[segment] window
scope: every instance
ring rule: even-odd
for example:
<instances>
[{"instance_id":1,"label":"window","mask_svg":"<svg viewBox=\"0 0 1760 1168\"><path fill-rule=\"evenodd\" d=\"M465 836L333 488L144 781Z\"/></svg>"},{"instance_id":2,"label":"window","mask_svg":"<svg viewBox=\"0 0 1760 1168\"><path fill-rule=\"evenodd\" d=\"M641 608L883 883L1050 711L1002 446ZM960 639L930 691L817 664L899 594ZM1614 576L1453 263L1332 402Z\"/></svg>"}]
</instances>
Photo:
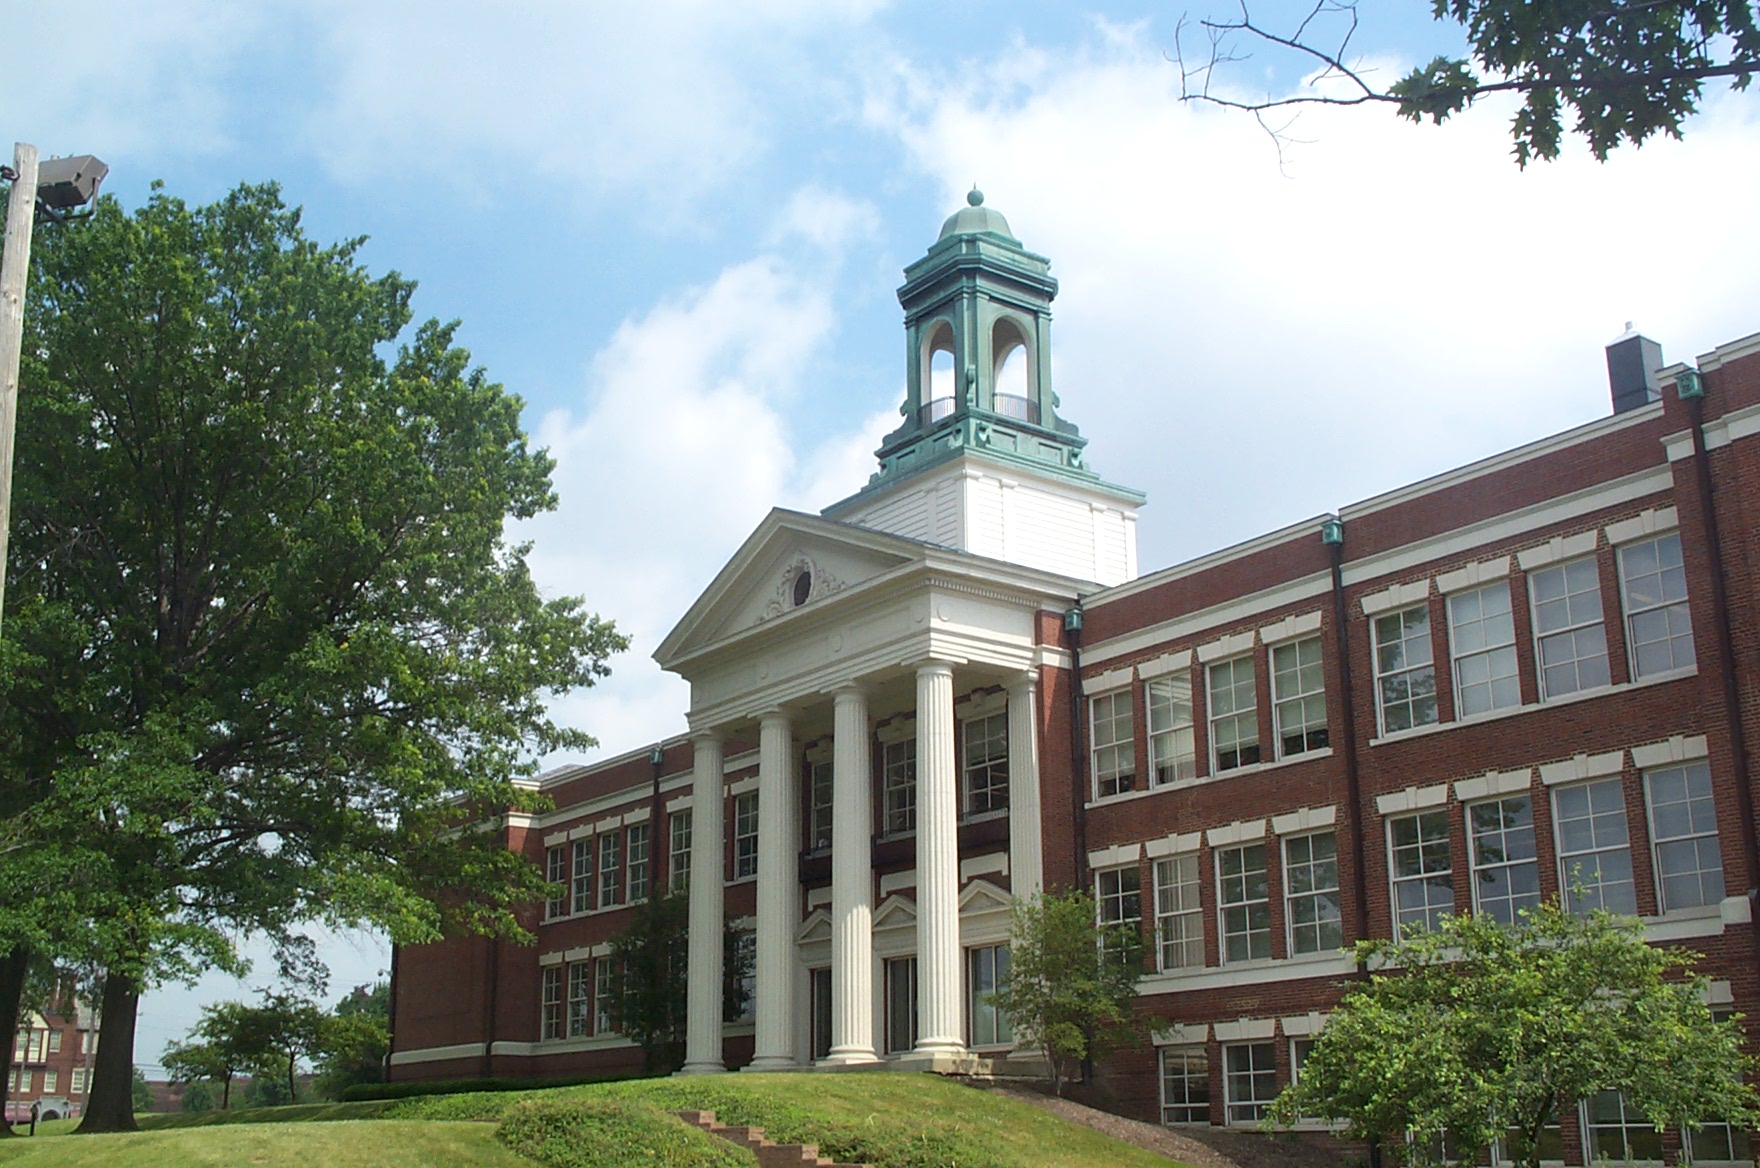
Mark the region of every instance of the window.
<instances>
[{"instance_id":1,"label":"window","mask_svg":"<svg viewBox=\"0 0 1760 1168\"><path fill-rule=\"evenodd\" d=\"M48 1052L52 1054L59 1053L62 1048L62 1033L57 1030L52 1030L47 1033Z\"/></svg>"},{"instance_id":2,"label":"window","mask_svg":"<svg viewBox=\"0 0 1760 1168\"><path fill-rule=\"evenodd\" d=\"M595 976L594 995L594 1026L596 1035L614 1034L611 1010L617 972L615 963L609 958L599 958L594 961Z\"/></svg>"},{"instance_id":3,"label":"window","mask_svg":"<svg viewBox=\"0 0 1760 1168\"><path fill-rule=\"evenodd\" d=\"M567 848L561 845L546 849L546 880L561 889L566 889L569 875L568 870ZM565 892L558 891L546 899L545 915L547 919L563 916L568 910L568 900Z\"/></svg>"},{"instance_id":4,"label":"window","mask_svg":"<svg viewBox=\"0 0 1760 1168\"><path fill-rule=\"evenodd\" d=\"M43 1093L52 1094L57 1091L59 1083L59 1072L57 1068L49 1068L44 1071L43 1082Z\"/></svg>"},{"instance_id":5,"label":"window","mask_svg":"<svg viewBox=\"0 0 1760 1168\"><path fill-rule=\"evenodd\" d=\"M1327 952L1339 949L1343 945L1335 833L1326 832L1289 838L1284 841L1284 879L1291 952L1296 954Z\"/></svg>"},{"instance_id":6,"label":"window","mask_svg":"<svg viewBox=\"0 0 1760 1168\"><path fill-rule=\"evenodd\" d=\"M1635 887L1621 780L1613 778L1582 785L1558 788L1554 794L1561 882L1571 911L1581 916L1601 907L1616 913L1636 915Z\"/></svg>"},{"instance_id":7,"label":"window","mask_svg":"<svg viewBox=\"0 0 1760 1168\"><path fill-rule=\"evenodd\" d=\"M1202 919L1199 895L1199 858L1195 853L1156 860L1154 865L1156 916L1156 937L1159 967L1162 971L1201 967L1204 963Z\"/></svg>"},{"instance_id":8,"label":"window","mask_svg":"<svg viewBox=\"0 0 1760 1168\"><path fill-rule=\"evenodd\" d=\"M1691 1130L1688 1136L1692 1163L1698 1165L1719 1163L1730 1164L1743 1163L1752 1168L1754 1157L1749 1135L1746 1131L1723 1124L1711 1123ZM1734 1012L1728 1008L1717 1008L1712 1010L1712 1021L1718 1023L1730 1022Z\"/></svg>"},{"instance_id":9,"label":"window","mask_svg":"<svg viewBox=\"0 0 1760 1168\"><path fill-rule=\"evenodd\" d=\"M1277 645L1272 650L1273 710L1280 759L1326 747L1329 743L1320 638L1314 637L1296 642Z\"/></svg>"},{"instance_id":10,"label":"window","mask_svg":"<svg viewBox=\"0 0 1760 1168\"><path fill-rule=\"evenodd\" d=\"M832 762L820 762L811 764L809 779L809 815L808 819L809 839L808 844L809 850L817 851L829 848L832 842L832 826L834 787L834 770Z\"/></svg>"},{"instance_id":11,"label":"window","mask_svg":"<svg viewBox=\"0 0 1760 1168\"><path fill-rule=\"evenodd\" d=\"M1377 696L1382 733L1392 733L1436 723L1438 719L1435 684L1433 648L1430 635L1428 604L1422 604L1405 610L1377 617L1375 621Z\"/></svg>"},{"instance_id":12,"label":"window","mask_svg":"<svg viewBox=\"0 0 1760 1168\"><path fill-rule=\"evenodd\" d=\"M1672 533L1619 548L1619 562L1632 676L1636 679L1694 666L1696 662L1686 590L1679 532Z\"/></svg>"},{"instance_id":13,"label":"window","mask_svg":"<svg viewBox=\"0 0 1760 1168\"><path fill-rule=\"evenodd\" d=\"M1525 795L1472 804L1467 811L1476 911L1506 924L1515 924L1519 911L1538 906L1541 899L1531 800Z\"/></svg>"},{"instance_id":14,"label":"window","mask_svg":"<svg viewBox=\"0 0 1760 1168\"><path fill-rule=\"evenodd\" d=\"M624 902L622 874L621 837L614 831L600 837L600 904L601 908L620 905Z\"/></svg>"},{"instance_id":15,"label":"window","mask_svg":"<svg viewBox=\"0 0 1760 1168\"><path fill-rule=\"evenodd\" d=\"M758 866L758 793L754 791L741 794L735 798L734 811L734 880L756 876Z\"/></svg>"},{"instance_id":16,"label":"window","mask_svg":"<svg viewBox=\"0 0 1760 1168\"><path fill-rule=\"evenodd\" d=\"M916 743L913 737L885 745L883 749L883 780L882 785L883 833L891 835L913 831L916 825Z\"/></svg>"},{"instance_id":17,"label":"window","mask_svg":"<svg viewBox=\"0 0 1760 1168\"><path fill-rule=\"evenodd\" d=\"M1204 1046L1161 1047L1160 1061L1162 1120L1163 1124L1210 1123L1208 1063Z\"/></svg>"},{"instance_id":18,"label":"window","mask_svg":"<svg viewBox=\"0 0 1760 1168\"><path fill-rule=\"evenodd\" d=\"M1433 931L1439 926L1441 918L1452 913L1454 902L1447 813L1439 810L1389 820L1393 905L1396 938L1406 927L1418 926Z\"/></svg>"},{"instance_id":19,"label":"window","mask_svg":"<svg viewBox=\"0 0 1760 1168\"><path fill-rule=\"evenodd\" d=\"M81 1095L86 1091L86 1067L74 1067L71 1072L70 1094Z\"/></svg>"},{"instance_id":20,"label":"window","mask_svg":"<svg viewBox=\"0 0 1760 1168\"><path fill-rule=\"evenodd\" d=\"M1586 1104L1588 1157L1591 1163L1604 1159L1617 1162L1652 1161L1660 1162L1663 1158L1662 1136L1641 1113L1625 1105L1622 1094L1616 1091L1601 1091L1590 1097Z\"/></svg>"},{"instance_id":21,"label":"window","mask_svg":"<svg viewBox=\"0 0 1760 1168\"><path fill-rule=\"evenodd\" d=\"M1209 724L1213 773L1259 762L1257 710L1253 660L1250 655L1208 666Z\"/></svg>"},{"instance_id":22,"label":"window","mask_svg":"<svg viewBox=\"0 0 1760 1168\"><path fill-rule=\"evenodd\" d=\"M1663 912L1717 904L1725 895L1721 855L1708 766L1702 761L1645 772L1644 781L1648 802L1660 907Z\"/></svg>"},{"instance_id":23,"label":"window","mask_svg":"<svg viewBox=\"0 0 1760 1168\"><path fill-rule=\"evenodd\" d=\"M592 986L592 968L590 960L568 965L567 1031L568 1037L580 1037L589 1034L591 1017L590 1010L590 998Z\"/></svg>"},{"instance_id":24,"label":"window","mask_svg":"<svg viewBox=\"0 0 1760 1168\"><path fill-rule=\"evenodd\" d=\"M972 1042L974 1046L1006 1045L1012 1042L1012 1031L1006 1014L988 1000L989 996L1007 985L1010 953L1007 945L969 949L968 980L970 999L967 1016L971 1019Z\"/></svg>"},{"instance_id":25,"label":"window","mask_svg":"<svg viewBox=\"0 0 1760 1168\"><path fill-rule=\"evenodd\" d=\"M1195 736L1190 675L1184 671L1149 681L1146 686L1149 726L1150 766L1154 784L1161 785L1191 780L1196 777Z\"/></svg>"},{"instance_id":26,"label":"window","mask_svg":"<svg viewBox=\"0 0 1760 1168\"><path fill-rule=\"evenodd\" d=\"M741 929L732 933L733 963L741 971L735 993L728 995L733 999L724 1010L724 1021L739 1022L750 1022L754 1019L755 1001L756 935L753 929Z\"/></svg>"},{"instance_id":27,"label":"window","mask_svg":"<svg viewBox=\"0 0 1760 1168\"><path fill-rule=\"evenodd\" d=\"M559 965L552 965L542 969L541 996L541 1039L554 1040L562 1037L563 999L563 968Z\"/></svg>"},{"instance_id":28,"label":"window","mask_svg":"<svg viewBox=\"0 0 1760 1168\"><path fill-rule=\"evenodd\" d=\"M1097 798L1121 794L1135 789L1135 752L1132 691L1127 688L1091 698L1092 762Z\"/></svg>"},{"instance_id":29,"label":"window","mask_svg":"<svg viewBox=\"0 0 1760 1168\"><path fill-rule=\"evenodd\" d=\"M571 896L571 912L578 913L589 911L593 906L592 892L593 852L592 838L588 837L573 843L573 866Z\"/></svg>"},{"instance_id":30,"label":"window","mask_svg":"<svg viewBox=\"0 0 1760 1168\"><path fill-rule=\"evenodd\" d=\"M1097 908L1100 926L1124 925L1134 932L1141 929L1140 869L1134 865L1098 870L1095 874Z\"/></svg>"},{"instance_id":31,"label":"window","mask_svg":"<svg viewBox=\"0 0 1760 1168\"><path fill-rule=\"evenodd\" d=\"M627 829L628 841L628 863L627 876L629 901L634 902L646 899L648 894L650 826L646 823L631 826Z\"/></svg>"},{"instance_id":32,"label":"window","mask_svg":"<svg viewBox=\"0 0 1760 1168\"><path fill-rule=\"evenodd\" d=\"M1221 849L1216 852L1223 959L1225 963L1271 957L1268 884L1265 844L1257 843L1238 847Z\"/></svg>"},{"instance_id":33,"label":"window","mask_svg":"<svg viewBox=\"0 0 1760 1168\"><path fill-rule=\"evenodd\" d=\"M886 1024L888 1053L899 1054L913 1050L918 1037L917 1000L917 958L913 957L889 959L885 962Z\"/></svg>"},{"instance_id":34,"label":"window","mask_svg":"<svg viewBox=\"0 0 1760 1168\"><path fill-rule=\"evenodd\" d=\"M1008 714L1004 712L980 718L970 719L963 723L964 751L963 795L966 814L975 814L1004 809L1008 806Z\"/></svg>"},{"instance_id":35,"label":"window","mask_svg":"<svg viewBox=\"0 0 1760 1168\"><path fill-rule=\"evenodd\" d=\"M1299 1081L1305 1063L1317 1044L1317 1040L1312 1038L1291 1038L1290 1043L1291 1065L1291 1081L1292 1085ZM1302 1115L1296 1118L1296 1124L1319 1125L1328 1123L1323 1117Z\"/></svg>"},{"instance_id":36,"label":"window","mask_svg":"<svg viewBox=\"0 0 1760 1168\"><path fill-rule=\"evenodd\" d=\"M815 968L809 971L811 1011L812 1059L816 1061L828 1057L832 1043L832 1021L833 1005L831 968Z\"/></svg>"},{"instance_id":37,"label":"window","mask_svg":"<svg viewBox=\"0 0 1760 1168\"><path fill-rule=\"evenodd\" d=\"M1535 571L1530 576L1542 698L1553 698L1610 684L1597 565L1593 556Z\"/></svg>"},{"instance_id":38,"label":"window","mask_svg":"<svg viewBox=\"0 0 1760 1168\"><path fill-rule=\"evenodd\" d=\"M1230 1125L1258 1124L1278 1092L1275 1059L1275 1043L1224 1045L1223 1050L1225 1068L1226 1118Z\"/></svg>"},{"instance_id":39,"label":"window","mask_svg":"<svg viewBox=\"0 0 1760 1168\"><path fill-rule=\"evenodd\" d=\"M1449 596L1448 607L1457 718L1463 718L1520 705L1521 701L1509 589L1506 581Z\"/></svg>"},{"instance_id":40,"label":"window","mask_svg":"<svg viewBox=\"0 0 1760 1168\"><path fill-rule=\"evenodd\" d=\"M693 814L690 809L683 809L672 814L669 821L670 842L668 871L669 891L676 892L688 890L692 856L692 840Z\"/></svg>"}]
</instances>

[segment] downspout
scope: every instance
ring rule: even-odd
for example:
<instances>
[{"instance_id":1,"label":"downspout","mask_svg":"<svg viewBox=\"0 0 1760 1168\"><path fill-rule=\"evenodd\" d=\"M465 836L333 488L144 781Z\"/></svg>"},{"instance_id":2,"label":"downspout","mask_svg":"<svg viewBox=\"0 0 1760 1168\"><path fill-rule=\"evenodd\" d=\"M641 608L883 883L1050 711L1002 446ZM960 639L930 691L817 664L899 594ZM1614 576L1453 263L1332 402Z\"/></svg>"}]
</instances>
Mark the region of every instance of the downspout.
<instances>
[{"instance_id":1,"label":"downspout","mask_svg":"<svg viewBox=\"0 0 1760 1168\"><path fill-rule=\"evenodd\" d=\"M670 854L670 838L662 844L663 828L663 809L661 787L661 778L664 760L664 746L658 743L651 749L650 758L652 773L651 822L649 851L650 855L649 865L652 876L649 899L656 900L667 894L669 874L667 870Z\"/></svg>"},{"instance_id":2,"label":"downspout","mask_svg":"<svg viewBox=\"0 0 1760 1168\"><path fill-rule=\"evenodd\" d=\"M1361 802L1354 710L1354 690L1352 681L1347 623L1348 613L1342 571L1344 544L1344 522L1335 516L1324 521L1319 532L1329 554L1332 588L1335 647L1340 677L1343 742L1341 751L1347 784L1347 797L1351 810L1353 870L1352 892L1360 939L1368 938L1366 871L1366 851L1363 828L1364 811Z\"/></svg>"},{"instance_id":3,"label":"downspout","mask_svg":"<svg viewBox=\"0 0 1760 1168\"><path fill-rule=\"evenodd\" d=\"M1071 766L1073 803L1072 814L1074 855L1072 868L1077 889L1087 887L1085 807L1088 786L1086 768L1084 702L1080 646L1083 623L1083 611L1079 596L1075 606L1064 612L1063 625L1071 656L1070 710L1071 716Z\"/></svg>"},{"instance_id":4,"label":"downspout","mask_svg":"<svg viewBox=\"0 0 1760 1168\"><path fill-rule=\"evenodd\" d=\"M388 992L388 1037L386 1054L381 1069L381 1082L391 1082L391 1056L396 1051L397 1029L397 1010L398 1002L400 946L394 944L392 948Z\"/></svg>"},{"instance_id":5,"label":"downspout","mask_svg":"<svg viewBox=\"0 0 1760 1168\"><path fill-rule=\"evenodd\" d=\"M1760 886L1755 869L1755 856L1760 853L1739 693L1735 671L1737 661L1728 609L1726 583L1711 470L1703 432L1703 382L1697 369L1686 369L1676 377L1677 398L1687 407L1700 506L1704 521L1711 582L1713 619L1722 665L1723 701L1736 780L1737 802L1748 886L1746 890L1750 919L1748 931L1760 959L1760 921L1755 921L1755 910L1760 907Z\"/></svg>"}]
</instances>

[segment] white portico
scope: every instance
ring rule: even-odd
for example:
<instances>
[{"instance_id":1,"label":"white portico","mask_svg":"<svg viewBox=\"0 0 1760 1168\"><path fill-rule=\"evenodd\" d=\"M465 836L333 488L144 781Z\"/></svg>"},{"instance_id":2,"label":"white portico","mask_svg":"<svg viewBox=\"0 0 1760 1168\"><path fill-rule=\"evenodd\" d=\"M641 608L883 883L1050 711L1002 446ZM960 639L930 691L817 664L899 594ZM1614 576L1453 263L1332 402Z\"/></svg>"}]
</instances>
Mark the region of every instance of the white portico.
<instances>
[{"instance_id":1,"label":"white portico","mask_svg":"<svg viewBox=\"0 0 1760 1168\"><path fill-rule=\"evenodd\" d=\"M776 509L762 522L654 654L661 665L691 682L693 876L723 871L725 743L758 746L754 1070L869 1064L886 1057L924 1068L954 1067L974 1042L1005 1047L1007 1035L967 1017L985 954L971 947L1005 945L1009 899L1034 893L1043 882L1040 766L1041 671L1069 666L1052 633L1083 590L1135 576L1135 493L1103 482L1083 464L1080 434L1056 414L1048 351L1049 303L1056 290L1045 260L1026 251L976 192L901 288L911 358L903 425L880 448L881 470L863 491L815 516ZM722 881L692 878L687 1074L722 1070Z\"/></svg>"}]
</instances>

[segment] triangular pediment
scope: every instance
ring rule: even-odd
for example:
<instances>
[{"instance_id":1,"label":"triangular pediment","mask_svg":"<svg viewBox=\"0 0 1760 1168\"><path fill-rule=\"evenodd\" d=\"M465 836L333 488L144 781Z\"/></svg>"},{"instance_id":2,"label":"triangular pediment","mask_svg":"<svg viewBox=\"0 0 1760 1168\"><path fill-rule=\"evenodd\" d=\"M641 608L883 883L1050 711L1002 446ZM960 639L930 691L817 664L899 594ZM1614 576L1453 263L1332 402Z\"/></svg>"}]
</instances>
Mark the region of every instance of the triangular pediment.
<instances>
[{"instance_id":1,"label":"triangular pediment","mask_svg":"<svg viewBox=\"0 0 1760 1168\"><path fill-rule=\"evenodd\" d=\"M914 928L917 920L914 902L900 895L894 894L883 901L875 910L871 927L876 931L884 929Z\"/></svg>"},{"instance_id":2,"label":"triangular pediment","mask_svg":"<svg viewBox=\"0 0 1760 1168\"><path fill-rule=\"evenodd\" d=\"M930 547L917 541L777 508L759 525L654 653L663 669L707 647L760 626L804 614L851 589L919 562Z\"/></svg>"},{"instance_id":3,"label":"triangular pediment","mask_svg":"<svg viewBox=\"0 0 1760 1168\"><path fill-rule=\"evenodd\" d=\"M959 910L962 916L966 916L996 911L1011 911L1013 902L1010 894L988 881L979 879L971 882L962 891L959 898Z\"/></svg>"},{"instance_id":4,"label":"triangular pediment","mask_svg":"<svg viewBox=\"0 0 1760 1168\"><path fill-rule=\"evenodd\" d=\"M797 944L809 944L817 942L829 943L832 937L832 925L828 912L821 908L810 913L797 930L796 939Z\"/></svg>"}]
</instances>

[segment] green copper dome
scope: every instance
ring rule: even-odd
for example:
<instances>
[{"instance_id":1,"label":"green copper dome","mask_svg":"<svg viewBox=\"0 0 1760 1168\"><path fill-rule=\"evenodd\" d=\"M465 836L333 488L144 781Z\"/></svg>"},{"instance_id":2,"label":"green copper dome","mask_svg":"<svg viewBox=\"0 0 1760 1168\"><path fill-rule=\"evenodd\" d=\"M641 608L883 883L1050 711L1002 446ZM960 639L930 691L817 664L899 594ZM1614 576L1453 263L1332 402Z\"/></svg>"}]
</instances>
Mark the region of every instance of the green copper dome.
<instances>
[{"instance_id":1,"label":"green copper dome","mask_svg":"<svg viewBox=\"0 0 1760 1168\"><path fill-rule=\"evenodd\" d=\"M937 240L943 240L955 235L988 233L998 235L1015 243L1019 242L1013 235L1005 218L998 212L983 205L984 196L975 186L967 197L968 206L960 210L946 220Z\"/></svg>"}]
</instances>

